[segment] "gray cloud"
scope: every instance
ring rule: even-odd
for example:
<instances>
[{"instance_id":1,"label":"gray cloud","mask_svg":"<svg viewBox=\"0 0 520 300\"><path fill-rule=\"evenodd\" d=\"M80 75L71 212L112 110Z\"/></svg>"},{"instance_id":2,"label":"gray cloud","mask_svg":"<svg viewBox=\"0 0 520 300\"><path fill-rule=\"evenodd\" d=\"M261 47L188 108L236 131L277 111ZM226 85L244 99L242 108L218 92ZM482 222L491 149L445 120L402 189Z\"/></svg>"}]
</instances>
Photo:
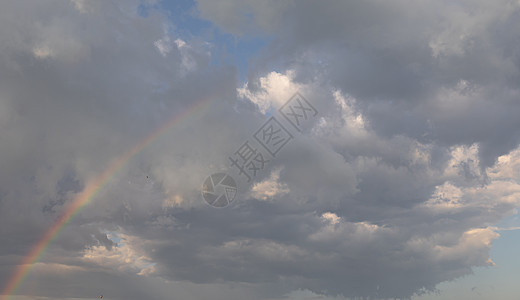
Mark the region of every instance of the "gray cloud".
<instances>
[{"instance_id":1,"label":"gray cloud","mask_svg":"<svg viewBox=\"0 0 520 300\"><path fill-rule=\"evenodd\" d=\"M497 179L487 177L499 156L508 154L518 146L518 88L513 78L518 78L517 49L510 43L518 37L518 4L508 1L498 3L459 1L455 3L432 1L412 3L401 1L386 3L378 1L331 1L326 4L309 1L288 2L266 6L246 1L226 1L226 5L217 7L203 0L198 2L202 15L233 34L267 34L275 37L267 50L253 60L247 87L252 94L243 93L248 98L261 97L259 91L271 89L268 75L273 65L282 65L297 86L305 86L314 101L326 102L330 110L332 96L338 91L348 104L342 117L328 110L324 112L324 121L315 139L344 158L344 163L334 163L337 168L354 170L356 192L339 197L337 202L331 202L331 194L327 194L325 201L317 201L311 211L323 212L329 209L349 222L366 222L386 228L396 235L386 242L383 235L359 246L367 255L345 248L330 246L324 250L336 249L339 253L352 256L361 267L347 268L341 264L349 261L344 257L333 260L338 267L325 268L332 276L320 274L318 265L295 285L300 288L311 287L312 291L350 296L391 297L408 297L422 289L431 290L439 282L450 280L470 272L471 267L488 263L486 242L471 250L470 257L443 257L409 246L419 240L427 241L437 249L462 247L464 237L473 234L472 228L483 228L496 222L518 203L503 203L498 195L480 203L481 196L471 190L498 184ZM302 187L295 188L297 176L290 176L290 172L299 168L286 166L286 174L279 177L295 195ZM439 203L451 201L454 206L441 213L432 207L432 203ZM308 200L314 200L312 191L304 190ZM359 131L356 116L361 117L363 130ZM310 174L315 169L298 164ZM333 184L326 184L330 190L337 190ZM306 180L310 190L317 188L310 183ZM303 177L306 171L299 169L298 174ZM303 249L308 251L314 247L306 245ZM242 13L244 19L235 16ZM294 274L306 274L300 270Z\"/></svg>"},{"instance_id":2,"label":"gray cloud","mask_svg":"<svg viewBox=\"0 0 520 300\"><path fill-rule=\"evenodd\" d=\"M491 226L518 208L518 149L517 61L518 9L515 3L503 2L378 2L280 2L228 1L216 4L210 1L197 1L200 15L235 36L258 35L273 37L273 41L252 60L247 85L240 86L233 66L214 66L208 46L196 39L180 41L166 16L150 4L147 18L137 15L140 2L116 3L76 1L36 2L30 6L15 2L6 4L0 13L0 265L0 282L6 282L16 265L87 183L105 170L108 164L139 143L167 121L188 111L203 98L210 99L205 108L196 110L167 130L125 164L57 237L18 293L58 298L103 295L115 299L245 299L283 299L307 290L318 295L375 298L408 298L417 293L434 290L437 284L469 274L474 266L492 265L488 252L497 234ZM301 134L292 129L294 137L250 184L229 165L228 157L264 123L270 111L290 128L275 110L298 90L320 111ZM239 182L240 192L232 206L215 210L201 199L200 188L207 174L226 171ZM253 194L253 185L276 180L276 184L259 185ZM258 188L271 196L262 198Z\"/></svg>"},{"instance_id":3,"label":"gray cloud","mask_svg":"<svg viewBox=\"0 0 520 300\"><path fill-rule=\"evenodd\" d=\"M321 79L359 99L358 105L370 119L375 129L385 135L406 134L418 139L427 134L430 139L447 145L481 143L480 160L485 167L492 165L496 157L512 150L518 143L518 124L512 116L516 115L518 90L516 82L519 75L517 54L519 49L511 42L518 38L518 5L514 2L459 1L455 3L434 1L411 3L404 1L385 3L377 1L354 2L350 1L330 1L325 5L310 1L265 5L258 5L248 1L237 3L230 1L217 8L204 1L198 1L203 15L233 33L256 33L248 27L260 28L267 33L275 32L275 40L263 58L257 59L257 66L272 66L272 61L283 62L287 67L297 70L296 80L313 81L318 73ZM243 23L231 24L225 21L245 10L254 24L246 27ZM459 105L454 103L465 96L467 100Z\"/></svg>"}]
</instances>

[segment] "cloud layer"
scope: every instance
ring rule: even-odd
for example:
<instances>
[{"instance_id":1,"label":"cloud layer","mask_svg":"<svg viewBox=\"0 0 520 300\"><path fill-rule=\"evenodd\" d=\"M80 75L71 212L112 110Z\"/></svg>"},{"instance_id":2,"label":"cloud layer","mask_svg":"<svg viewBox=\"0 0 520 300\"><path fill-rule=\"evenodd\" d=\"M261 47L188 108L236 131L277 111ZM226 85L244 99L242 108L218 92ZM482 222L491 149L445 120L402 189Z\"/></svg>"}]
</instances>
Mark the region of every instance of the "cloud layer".
<instances>
[{"instance_id":1,"label":"cloud layer","mask_svg":"<svg viewBox=\"0 0 520 300\"><path fill-rule=\"evenodd\" d=\"M247 82L239 84L235 67L214 62L211 43L200 37L180 38L172 20L152 2L107 3L75 0L3 4L0 20L0 283L6 282L22 258L91 179L103 172L106 166L173 118L181 119L126 163L57 237L18 292L27 296L88 298L103 293L114 299L277 299L297 297L299 290L332 297L403 298L434 290L437 284L470 274L474 266L493 266L488 253L498 234L494 224L515 212L519 204L520 127L518 39L520 34L519 4L511 1L393 1L330 1L326 5L312 1L263 2L253 1L196 1L198 15L234 37L257 36L272 38L270 44L251 59ZM287 126L294 138L248 184L227 159L272 116ZM208 174L225 171L239 182L239 194L231 206L216 210L201 199L200 186ZM299 133L277 110L297 91L319 111ZM191 109L206 98L202 109Z\"/></svg>"}]
</instances>

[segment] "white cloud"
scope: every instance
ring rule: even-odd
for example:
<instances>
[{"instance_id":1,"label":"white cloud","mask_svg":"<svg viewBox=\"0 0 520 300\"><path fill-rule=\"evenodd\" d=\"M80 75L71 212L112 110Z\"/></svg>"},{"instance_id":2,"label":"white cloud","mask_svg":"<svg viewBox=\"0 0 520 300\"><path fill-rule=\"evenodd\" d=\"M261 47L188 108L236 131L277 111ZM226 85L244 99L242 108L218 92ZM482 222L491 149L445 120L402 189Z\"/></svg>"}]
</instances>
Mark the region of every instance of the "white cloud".
<instances>
[{"instance_id":1,"label":"white cloud","mask_svg":"<svg viewBox=\"0 0 520 300\"><path fill-rule=\"evenodd\" d=\"M82 13L86 13L90 11L89 3L89 1L84 0L71 0L77 10ZM92 4L92 1L90 1L91 2Z\"/></svg>"},{"instance_id":2,"label":"white cloud","mask_svg":"<svg viewBox=\"0 0 520 300\"><path fill-rule=\"evenodd\" d=\"M294 93L302 90L302 86L293 81L294 72L288 69L284 74L276 72L271 72L264 77L259 78L259 86L257 90L251 91L248 87L247 81L242 87L237 89L237 93L240 98L244 98L249 100L257 105L260 112L264 114L271 109L277 109L281 107Z\"/></svg>"},{"instance_id":3,"label":"white cloud","mask_svg":"<svg viewBox=\"0 0 520 300\"><path fill-rule=\"evenodd\" d=\"M164 37L154 42L154 44L162 55L165 57L172 49L172 44L169 36L164 36Z\"/></svg>"},{"instance_id":4,"label":"white cloud","mask_svg":"<svg viewBox=\"0 0 520 300\"><path fill-rule=\"evenodd\" d=\"M52 57L53 54L52 53L51 49L47 46L38 46L40 47L35 47L33 50L33 54L38 58L43 58Z\"/></svg>"},{"instance_id":5,"label":"white cloud","mask_svg":"<svg viewBox=\"0 0 520 300\"><path fill-rule=\"evenodd\" d=\"M433 249L437 259L446 261L455 260L461 260L470 265L476 265L483 266L481 265L493 266L494 264L492 260L488 257L487 251L491 248L491 242L499 237L500 235L490 228L475 228L467 231L460 237L457 244L453 246L436 245Z\"/></svg>"},{"instance_id":6,"label":"white cloud","mask_svg":"<svg viewBox=\"0 0 520 300\"><path fill-rule=\"evenodd\" d=\"M341 218L339 217L334 213L330 212L327 212L322 214L322 218L327 221L332 225L338 224Z\"/></svg>"},{"instance_id":7,"label":"white cloud","mask_svg":"<svg viewBox=\"0 0 520 300\"><path fill-rule=\"evenodd\" d=\"M112 232L108 237L111 239L116 239L120 242L115 246L108 250L105 246L93 246L85 250L82 259L89 263L93 263L105 268L122 272L130 272L139 275L147 276L153 274L155 270L155 263L148 257L143 249L144 244L146 242L137 237L125 234ZM111 236L115 234L117 236Z\"/></svg>"},{"instance_id":8,"label":"white cloud","mask_svg":"<svg viewBox=\"0 0 520 300\"><path fill-rule=\"evenodd\" d=\"M261 182L255 183L251 188L251 193L254 198L264 200L272 200L276 197L280 197L289 193L291 191L286 184L280 181L280 176L281 168L277 168L271 172L270 176L265 180Z\"/></svg>"}]
</instances>

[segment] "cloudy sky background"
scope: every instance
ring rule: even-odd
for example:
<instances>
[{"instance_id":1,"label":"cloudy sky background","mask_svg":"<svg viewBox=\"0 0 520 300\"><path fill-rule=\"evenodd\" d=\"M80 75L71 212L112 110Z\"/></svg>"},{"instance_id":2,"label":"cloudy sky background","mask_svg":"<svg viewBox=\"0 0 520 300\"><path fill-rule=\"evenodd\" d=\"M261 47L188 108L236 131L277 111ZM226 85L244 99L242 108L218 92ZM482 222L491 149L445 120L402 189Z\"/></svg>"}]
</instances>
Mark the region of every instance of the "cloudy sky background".
<instances>
[{"instance_id":1,"label":"cloudy sky background","mask_svg":"<svg viewBox=\"0 0 520 300\"><path fill-rule=\"evenodd\" d=\"M183 114L205 98L207 105L171 127L126 163L53 241L12 300L94 298L102 294L109 299L339 299L358 297L428 300L441 299L492 299L517 300L520 292L517 282L520 261L514 252L520 247L520 221L516 210L520 205L520 2L504 0L482 1L304 1L205 0L189 1L3 1L0 14L0 290L23 258L91 179L104 172L108 165L170 120ZM227 160L271 116L280 117L276 111L297 91L320 111L301 133L290 128L295 138L248 185ZM239 182L239 195L230 206L218 210L204 203L199 191L206 176L223 170Z\"/></svg>"}]
</instances>

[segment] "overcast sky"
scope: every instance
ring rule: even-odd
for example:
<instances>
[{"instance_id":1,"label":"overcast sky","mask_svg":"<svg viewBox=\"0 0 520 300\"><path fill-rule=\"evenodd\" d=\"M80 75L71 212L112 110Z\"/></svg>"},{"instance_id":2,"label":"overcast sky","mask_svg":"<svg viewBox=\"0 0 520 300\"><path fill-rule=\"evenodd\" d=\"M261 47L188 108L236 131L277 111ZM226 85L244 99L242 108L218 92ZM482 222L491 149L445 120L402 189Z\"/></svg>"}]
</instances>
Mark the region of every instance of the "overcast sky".
<instances>
[{"instance_id":1,"label":"overcast sky","mask_svg":"<svg viewBox=\"0 0 520 300\"><path fill-rule=\"evenodd\" d=\"M505 0L281 1L233 0L159 1L13 0L0 3L0 295L23 259L90 183L108 170L113 162L125 158L91 200L67 223L21 283L12 300L47 299L144 299L221 300L264 299L407 299L422 300L489 299L518 300L520 221L516 213L520 203L520 2ZM234 179L239 189L230 204L219 209L207 204L200 191L208 175L224 172ZM255 149L255 164L264 159L262 167L248 177L231 160L241 155L245 144ZM284 130L270 142L262 139L270 125ZM300 117L292 120L288 109L296 109Z\"/></svg>"}]
</instances>

